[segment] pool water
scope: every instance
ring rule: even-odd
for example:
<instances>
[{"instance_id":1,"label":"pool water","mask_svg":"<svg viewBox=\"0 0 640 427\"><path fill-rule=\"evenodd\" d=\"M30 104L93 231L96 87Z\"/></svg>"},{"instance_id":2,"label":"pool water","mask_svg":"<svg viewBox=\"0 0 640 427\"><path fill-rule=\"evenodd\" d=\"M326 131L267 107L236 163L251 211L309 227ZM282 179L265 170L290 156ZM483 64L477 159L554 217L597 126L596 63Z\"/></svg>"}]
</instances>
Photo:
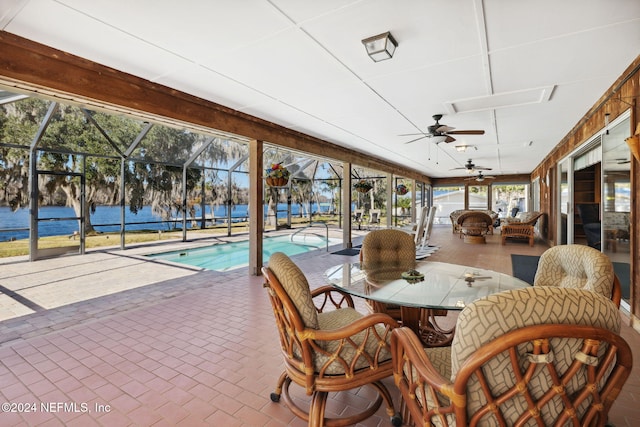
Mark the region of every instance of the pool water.
<instances>
[{"instance_id":1,"label":"pool water","mask_svg":"<svg viewBox=\"0 0 640 427\"><path fill-rule=\"evenodd\" d=\"M249 240L229 243L219 244L203 247L148 255L150 258L184 264L210 270L225 271L248 266L249 258ZM326 239L316 236L308 236L303 239L291 240L290 236L280 236L263 238L263 262L267 262L271 255L276 252L282 252L290 256L320 249L324 250L327 243ZM329 239L329 246L341 243L340 239Z\"/></svg>"}]
</instances>

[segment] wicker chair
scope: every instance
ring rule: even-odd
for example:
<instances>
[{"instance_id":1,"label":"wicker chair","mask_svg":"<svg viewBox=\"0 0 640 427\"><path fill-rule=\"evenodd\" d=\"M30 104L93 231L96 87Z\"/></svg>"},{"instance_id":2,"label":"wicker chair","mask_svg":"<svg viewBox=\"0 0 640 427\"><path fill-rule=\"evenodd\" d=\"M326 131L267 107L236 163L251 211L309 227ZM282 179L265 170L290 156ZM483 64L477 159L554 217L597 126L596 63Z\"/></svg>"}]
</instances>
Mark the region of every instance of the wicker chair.
<instances>
[{"instance_id":1,"label":"wicker chair","mask_svg":"<svg viewBox=\"0 0 640 427\"><path fill-rule=\"evenodd\" d=\"M279 333L285 368L278 381L275 392L271 394L271 400L277 403L282 395L286 404L295 415L308 422L308 426L322 426L355 424L373 415L384 401L393 425L401 425L401 419L395 412L390 393L381 381L392 374L390 347L390 333L398 324L387 315L378 313L364 316L355 310L351 297L329 286L324 286L311 291L303 273L285 254L278 252L271 256L268 267L262 269L266 281L264 286L268 289ZM377 390L378 396L374 403L361 413L339 418L325 418L325 409L327 394L356 388L365 385L371 385ZM308 411L298 406L289 395L289 386L292 381L305 389L307 395L312 396L310 407ZM317 308L314 304L314 297L320 303Z\"/></svg>"},{"instance_id":2,"label":"wicker chair","mask_svg":"<svg viewBox=\"0 0 640 427\"><path fill-rule=\"evenodd\" d=\"M403 231L395 229L382 229L369 232L364 238L360 252L360 262L364 269L378 269L381 265L385 268L397 270L408 270L415 267L416 257L416 245L413 236ZM367 301L370 307L373 312L384 313L388 314L393 318L397 320L401 320L400 306L390 305L376 301Z\"/></svg>"},{"instance_id":3,"label":"wicker chair","mask_svg":"<svg viewBox=\"0 0 640 427\"><path fill-rule=\"evenodd\" d=\"M543 214L542 212L531 212L522 214L519 218L508 219L508 221L502 223L501 229L502 239L502 245L506 245L506 238L527 239L530 246L534 246L535 232L535 225L538 220Z\"/></svg>"},{"instance_id":4,"label":"wicker chair","mask_svg":"<svg viewBox=\"0 0 640 427\"><path fill-rule=\"evenodd\" d=\"M489 229L489 234L493 234L494 225L495 221L499 219L499 214L491 210L474 210L463 209L459 210L455 210L450 213L450 219L452 227L452 233L460 233L460 227L458 221L459 216L465 213L470 212L481 212L485 213L491 217L493 221Z\"/></svg>"},{"instance_id":5,"label":"wicker chair","mask_svg":"<svg viewBox=\"0 0 640 427\"><path fill-rule=\"evenodd\" d=\"M370 270L376 270L380 268L397 272L399 270L407 270L415 268L416 258L416 247L411 235L400 230L394 229L384 229L369 232L364 238L360 254L360 259L363 269ZM441 328L436 318L447 316L448 312L444 310L421 309L419 315L421 326L429 326L428 331L423 338L432 346L444 346L450 344L454 329ZM402 322L402 310L400 306L382 303L378 301L368 300L367 302L372 312L387 314L397 321Z\"/></svg>"},{"instance_id":6,"label":"wicker chair","mask_svg":"<svg viewBox=\"0 0 640 427\"><path fill-rule=\"evenodd\" d=\"M534 280L534 286L552 286L583 289L592 291L609 298L619 307L621 299L621 286L618 278L615 274L611 260L608 256L597 250L587 246L575 244L555 246L547 250L541 255Z\"/></svg>"},{"instance_id":7,"label":"wicker chair","mask_svg":"<svg viewBox=\"0 0 640 427\"><path fill-rule=\"evenodd\" d=\"M464 237L464 241L467 243L486 243L485 237L493 228L493 218L485 212L479 211L468 211L461 214L456 220L460 230L460 238Z\"/></svg>"},{"instance_id":8,"label":"wicker chair","mask_svg":"<svg viewBox=\"0 0 640 427\"><path fill-rule=\"evenodd\" d=\"M589 291L563 288L532 287L490 295L469 305L460 313L457 330L451 347L424 349L413 331L404 327L395 329L392 334L394 379L401 392L405 409L404 417L420 425L453 426L561 425L604 426L610 409L631 372L632 356L629 345L619 334L621 320L617 307L608 299Z\"/></svg>"}]
</instances>

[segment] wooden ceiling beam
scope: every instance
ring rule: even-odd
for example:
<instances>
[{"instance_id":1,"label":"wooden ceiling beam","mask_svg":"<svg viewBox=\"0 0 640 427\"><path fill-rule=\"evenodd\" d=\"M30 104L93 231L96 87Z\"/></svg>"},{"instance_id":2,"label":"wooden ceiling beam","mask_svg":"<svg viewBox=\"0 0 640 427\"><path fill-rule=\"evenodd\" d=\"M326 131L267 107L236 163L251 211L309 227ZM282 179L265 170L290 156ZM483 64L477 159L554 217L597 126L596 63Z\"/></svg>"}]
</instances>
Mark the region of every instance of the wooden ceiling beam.
<instances>
[{"instance_id":1,"label":"wooden ceiling beam","mask_svg":"<svg viewBox=\"0 0 640 427\"><path fill-rule=\"evenodd\" d=\"M0 30L0 81L20 91L39 93L46 96L95 108L114 110L163 122L172 121L174 125L181 123L240 136L249 139L259 140L319 156L427 182L430 178L419 172L388 161L349 149L327 141L304 134L215 103L132 75Z\"/></svg>"}]
</instances>

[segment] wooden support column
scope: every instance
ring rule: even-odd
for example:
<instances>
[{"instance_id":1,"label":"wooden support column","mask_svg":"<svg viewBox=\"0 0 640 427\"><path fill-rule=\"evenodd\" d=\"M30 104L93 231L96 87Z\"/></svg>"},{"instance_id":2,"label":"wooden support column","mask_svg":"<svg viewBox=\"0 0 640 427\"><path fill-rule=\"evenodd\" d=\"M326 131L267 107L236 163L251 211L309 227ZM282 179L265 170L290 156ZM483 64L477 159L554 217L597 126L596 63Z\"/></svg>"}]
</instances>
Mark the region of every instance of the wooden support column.
<instances>
[{"instance_id":1,"label":"wooden support column","mask_svg":"<svg viewBox=\"0 0 640 427\"><path fill-rule=\"evenodd\" d=\"M264 203L263 198L264 191L263 170L263 141L259 140L251 140L249 144L249 204L248 208L249 220L249 274L255 276L261 275L263 252L263 248L262 243L264 228L263 207Z\"/></svg>"},{"instance_id":2,"label":"wooden support column","mask_svg":"<svg viewBox=\"0 0 640 427\"><path fill-rule=\"evenodd\" d=\"M350 248L353 246L351 228L353 214L351 210L351 196L352 182L351 178L352 167L351 163L345 162L343 165L343 176L341 194L341 210L343 213L342 219L343 239L343 248Z\"/></svg>"},{"instance_id":3,"label":"wooden support column","mask_svg":"<svg viewBox=\"0 0 640 427\"><path fill-rule=\"evenodd\" d=\"M393 184L393 174L387 172L386 182L387 186L386 201L387 208L386 223L386 228L391 228L393 224L393 194L394 187Z\"/></svg>"}]
</instances>

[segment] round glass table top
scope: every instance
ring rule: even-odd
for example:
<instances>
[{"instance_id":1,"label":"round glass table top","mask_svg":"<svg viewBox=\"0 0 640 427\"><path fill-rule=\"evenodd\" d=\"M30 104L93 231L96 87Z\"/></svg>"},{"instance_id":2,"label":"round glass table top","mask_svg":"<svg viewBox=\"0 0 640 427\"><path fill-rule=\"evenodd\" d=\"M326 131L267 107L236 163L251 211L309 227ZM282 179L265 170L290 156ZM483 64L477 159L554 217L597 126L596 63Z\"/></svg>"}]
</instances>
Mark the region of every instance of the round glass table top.
<instances>
[{"instance_id":1,"label":"round glass table top","mask_svg":"<svg viewBox=\"0 0 640 427\"><path fill-rule=\"evenodd\" d=\"M327 269L324 274L328 283L352 295L389 304L412 307L435 309L460 310L477 299L494 293L531 286L526 282L512 276L494 271L459 265L440 262L425 261L416 263L412 271L381 265L366 268L359 263L344 263Z\"/></svg>"}]
</instances>

